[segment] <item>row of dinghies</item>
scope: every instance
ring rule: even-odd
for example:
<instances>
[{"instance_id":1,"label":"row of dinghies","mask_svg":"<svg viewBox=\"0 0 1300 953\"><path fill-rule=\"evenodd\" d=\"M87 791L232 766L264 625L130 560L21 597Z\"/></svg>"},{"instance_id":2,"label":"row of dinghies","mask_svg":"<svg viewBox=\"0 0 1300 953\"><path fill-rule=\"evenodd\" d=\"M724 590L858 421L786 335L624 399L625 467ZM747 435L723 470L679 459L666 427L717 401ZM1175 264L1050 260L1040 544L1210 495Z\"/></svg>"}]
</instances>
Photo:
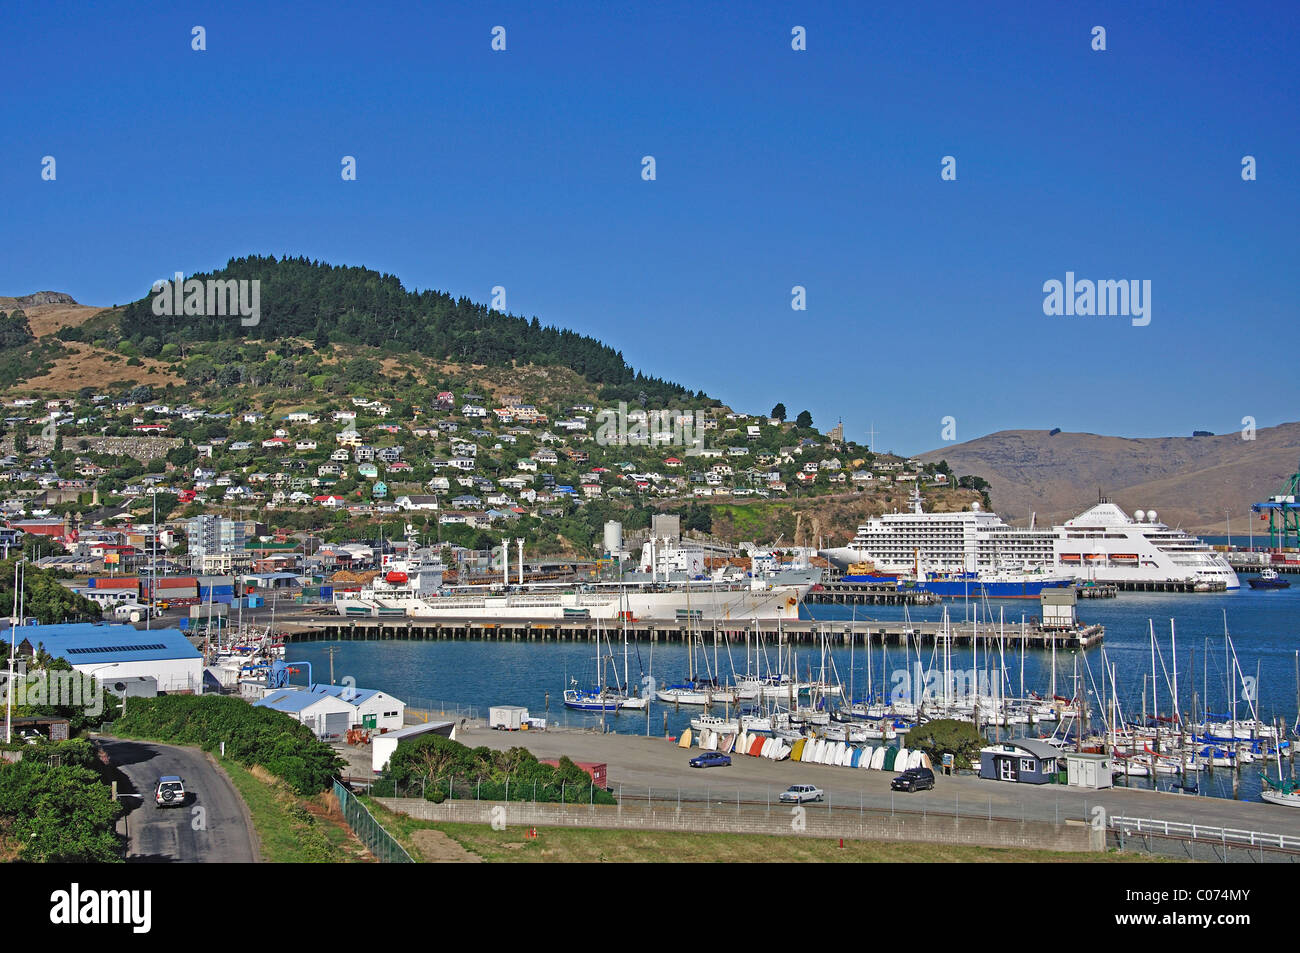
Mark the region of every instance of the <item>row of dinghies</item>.
<instances>
[{"instance_id":1,"label":"row of dinghies","mask_svg":"<svg viewBox=\"0 0 1300 953\"><path fill-rule=\"evenodd\" d=\"M765 758L776 761L786 760L852 768L897 772L919 767L932 768L931 760L925 752L899 747L857 745L821 738L800 738L788 742L779 738L742 732L738 735L724 734L706 729L698 735L699 747L703 750ZM687 728L679 742L679 747L691 747L693 733Z\"/></svg>"}]
</instances>

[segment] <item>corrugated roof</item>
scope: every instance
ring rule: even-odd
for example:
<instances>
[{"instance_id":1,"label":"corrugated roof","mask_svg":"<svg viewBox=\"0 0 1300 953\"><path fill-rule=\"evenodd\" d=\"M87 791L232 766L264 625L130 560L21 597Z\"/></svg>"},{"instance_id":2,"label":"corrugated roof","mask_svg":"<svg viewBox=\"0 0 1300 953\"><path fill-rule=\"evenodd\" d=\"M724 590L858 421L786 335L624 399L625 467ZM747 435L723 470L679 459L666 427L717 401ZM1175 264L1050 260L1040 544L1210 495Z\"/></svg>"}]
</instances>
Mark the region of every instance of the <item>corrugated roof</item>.
<instances>
[{"instance_id":1,"label":"corrugated roof","mask_svg":"<svg viewBox=\"0 0 1300 953\"><path fill-rule=\"evenodd\" d=\"M314 693L322 695L330 695L355 706L359 706L377 695L381 694L378 690L362 689L350 686L328 685L316 685L311 689Z\"/></svg>"},{"instance_id":2,"label":"corrugated roof","mask_svg":"<svg viewBox=\"0 0 1300 953\"><path fill-rule=\"evenodd\" d=\"M104 625L92 623L72 623L55 625L21 626L17 627L17 639L27 639L33 646L42 645L51 656L64 658L75 665L158 660L201 659L201 654L179 630L173 628L140 630L128 624Z\"/></svg>"},{"instance_id":3,"label":"corrugated roof","mask_svg":"<svg viewBox=\"0 0 1300 953\"><path fill-rule=\"evenodd\" d=\"M293 688L277 690L270 692L261 699L253 704L257 707L266 707L283 712L300 712L330 697L313 691Z\"/></svg>"}]
</instances>

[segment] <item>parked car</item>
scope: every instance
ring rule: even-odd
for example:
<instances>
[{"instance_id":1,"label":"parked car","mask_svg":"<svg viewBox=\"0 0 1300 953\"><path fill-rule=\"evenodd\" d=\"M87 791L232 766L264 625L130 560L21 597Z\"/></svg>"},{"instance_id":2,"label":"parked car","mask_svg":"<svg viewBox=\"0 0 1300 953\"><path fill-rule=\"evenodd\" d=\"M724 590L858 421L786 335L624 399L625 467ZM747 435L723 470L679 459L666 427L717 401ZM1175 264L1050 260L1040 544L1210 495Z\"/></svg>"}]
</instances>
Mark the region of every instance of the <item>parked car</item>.
<instances>
[{"instance_id":1,"label":"parked car","mask_svg":"<svg viewBox=\"0 0 1300 953\"><path fill-rule=\"evenodd\" d=\"M731 766L731 759L729 755L719 752L707 752L691 759L689 763L691 767L704 768L718 766Z\"/></svg>"},{"instance_id":2,"label":"parked car","mask_svg":"<svg viewBox=\"0 0 1300 953\"><path fill-rule=\"evenodd\" d=\"M806 801L821 801L824 797L823 790L812 785L804 784L796 784L791 786L778 797L781 802L794 803L802 803Z\"/></svg>"},{"instance_id":3,"label":"parked car","mask_svg":"<svg viewBox=\"0 0 1300 953\"><path fill-rule=\"evenodd\" d=\"M155 802L158 807L182 806L188 795L184 785L183 779L178 776L164 776L158 780L155 790Z\"/></svg>"},{"instance_id":4,"label":"parked car","mask_svg":"<svg viewBox=\"0 0 1300 953\"><path fill-rule=\"evenodd\" d=\"M931 769L923 767L918 767L906 770L891 781L891 788L895 790L913 792L935 788L935 775Z\"/></svg>"}]
</instances>

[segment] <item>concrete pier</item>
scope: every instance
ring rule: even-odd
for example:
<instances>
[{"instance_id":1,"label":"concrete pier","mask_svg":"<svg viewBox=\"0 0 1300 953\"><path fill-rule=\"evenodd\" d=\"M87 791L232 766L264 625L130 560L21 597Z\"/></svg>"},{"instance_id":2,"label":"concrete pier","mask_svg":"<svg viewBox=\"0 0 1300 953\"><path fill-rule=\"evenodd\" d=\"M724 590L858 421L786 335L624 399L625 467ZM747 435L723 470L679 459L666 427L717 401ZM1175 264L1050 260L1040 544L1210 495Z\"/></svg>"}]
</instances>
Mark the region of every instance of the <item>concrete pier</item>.
<instances>
[{"instance_id":1,"label":"concrete pier","mask_svg":"<svg viewBox=\"0 0 1300 953\"><path fill-rule=\"evenodd\" d=\"M593 619L535 622L510 619L451 619L321 617L308 620L281 622L276 627L288 642L327 641L454 640L588 642L602 632L604 638L622 639L623 624L614 620L597 627ZM737 646L760 639L775 646L779 634L782 641L800 645L820 645L823 639L833 646L880 644L930 645L943 639L943 624L936 622L782 620L779 625L775 620L711 622L689 624L672 620L638 620L627 623L627 634L632 641L659 643L681 642L696 634L708 644L716 637ZM1006 645L1046 649L1054 644L1059 650L1088 649L1103 642L1104 626L1091 625L1054 629L1036 623L1008 624L1003 629ZM950 623L949 636L954 646L970 645L976 634L982 639L997 639L998 627L985 624Z\"/></svg>"}]
</instances>

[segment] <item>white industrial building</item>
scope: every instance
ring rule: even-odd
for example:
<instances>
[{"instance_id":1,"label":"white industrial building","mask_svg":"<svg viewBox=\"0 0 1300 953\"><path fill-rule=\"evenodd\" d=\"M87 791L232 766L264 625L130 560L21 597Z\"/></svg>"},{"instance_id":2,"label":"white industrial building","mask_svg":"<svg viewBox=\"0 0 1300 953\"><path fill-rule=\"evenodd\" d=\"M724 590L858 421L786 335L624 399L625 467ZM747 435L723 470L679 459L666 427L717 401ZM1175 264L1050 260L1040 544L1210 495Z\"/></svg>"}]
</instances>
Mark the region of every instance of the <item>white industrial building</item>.
<instances>
[{"instance_id":1,"label":"white industrial building","mask_svg":"<svg viewBox=\"0 0 1300 953\"><path fill-rule=\"evenodd\" d=\"M353 709L351 705L328 694L319 694L303 688L275 689L254 703L255 707L265 707L288 715L311 729L318 738L344 735L352 725Z\"/></svg>"},{"instance_id":2,"label":"white industrial building","mask_svg":"<svg viewBox=\"0 0 1300 953\"><path fill-rule=\"evenodd\" d=\"M380 733L395 731L403 727L405 703L384 692L347 686L315 684L309 687L290 687L271 691L255 704L284 712L316 730L318 735L342 735L350 728L361 728Z\"/></svg>"},{"instance_id":3,"label":"white industrial building","mask_svg":"<svg viewBox=\"0 0 1300 953\"><path fill-rule=\"evenodd\" d=\"M42 647L51 657L66 659L75 670L105 682L139 678L155 679L158 692L201 692L203 683L203 656L178 629L170 628L139 630L133 626L90 623L19 626L14 634L21 654L33 654Z\"/></svg>"}]
</instances>

